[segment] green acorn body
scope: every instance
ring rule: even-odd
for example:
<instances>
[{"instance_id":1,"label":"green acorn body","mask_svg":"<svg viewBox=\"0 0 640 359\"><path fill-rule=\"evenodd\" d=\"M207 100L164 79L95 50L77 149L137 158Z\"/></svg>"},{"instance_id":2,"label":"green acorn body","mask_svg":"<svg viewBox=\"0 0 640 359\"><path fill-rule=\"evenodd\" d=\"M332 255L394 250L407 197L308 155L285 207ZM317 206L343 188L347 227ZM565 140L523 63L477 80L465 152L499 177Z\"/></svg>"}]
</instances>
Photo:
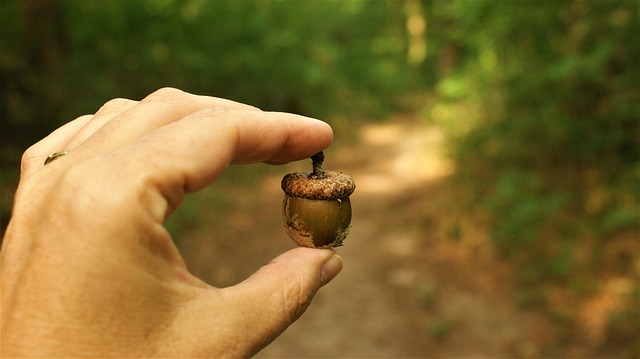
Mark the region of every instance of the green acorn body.
<instances>
[{"instance_id":1,"label":"green acorn body","mask_svg":"<svg viewBox=\"0 0 640 359\"><path fill-rule=\"evenodd\" d=\"M351 205L349 197L355 189L355 184L352 178L345 174L329 171L322 171L315 155L314 160L314 172L298 172L287 174L283 179L281 185L285 194L282 214L284 227L288 235L300 246L315 248L329 248L341 246L348 233L352 216Z\"/></svg>"}]
</instances>

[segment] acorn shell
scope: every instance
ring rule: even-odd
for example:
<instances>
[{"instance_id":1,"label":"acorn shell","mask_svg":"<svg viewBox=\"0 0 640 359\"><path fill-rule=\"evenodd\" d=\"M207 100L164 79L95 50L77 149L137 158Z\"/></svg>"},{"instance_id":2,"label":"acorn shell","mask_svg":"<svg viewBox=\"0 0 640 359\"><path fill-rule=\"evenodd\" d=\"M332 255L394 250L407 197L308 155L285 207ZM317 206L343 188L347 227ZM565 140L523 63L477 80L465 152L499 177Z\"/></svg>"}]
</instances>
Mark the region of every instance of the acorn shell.
<instances>
[{"instance_id":1,"label":"acorn shell","mask_svg":"<svg viewBox=\"0 0 640 359\"><path fill-rule=\"evenodd\" d=\"M297 198L285 195L283 206L283 224L287 233L292 240L299 245L304 247L319 248L329 248L341 246L348 233L351 220L351 205L348 197L340 199L326 200L313 200L301 198Z\"/></svg>"},{"instance_id":2,"label":"acorn shell","mask_svg":"<svg viewBox=\"0 0 640 359\"><path fill-rule=\"evenodd\" d=\"M351 219L351 205L349 197L355 189L355 183L350 176L338 172L326 171L324 179L313 176L311 172L297 172L288 174L283 178L281 186L285 194L282 217L285 229L294 242L301 246L315 248L328 248L341 246L348 233Z\"/></svg>"}]
</instances>

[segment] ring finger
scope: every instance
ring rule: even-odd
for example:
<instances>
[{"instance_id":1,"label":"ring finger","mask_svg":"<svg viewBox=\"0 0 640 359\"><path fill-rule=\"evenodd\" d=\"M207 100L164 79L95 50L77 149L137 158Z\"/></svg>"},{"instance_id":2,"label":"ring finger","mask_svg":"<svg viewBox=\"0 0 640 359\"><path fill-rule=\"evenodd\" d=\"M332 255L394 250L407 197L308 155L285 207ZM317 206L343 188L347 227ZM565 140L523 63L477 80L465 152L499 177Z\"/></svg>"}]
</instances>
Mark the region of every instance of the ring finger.
<instances>
[{"instance_id":1,"label":"ring finger","mask_svg":"<svg viewBox=\"0 0 640 359\"><path fill-rule=\"evenodd\" d=\"M92 119L83 126L74 137L70 140L65 149L75 148L84 142L103 126L114 118L136 105L138 101L120 98L116 98L107 102L94 114Z\"/></svg>"},{"instance_id":2,"label":"ring finger","mask_svg":"<svg viewBox=\"0 0 640 359\"><path fill-rule=\"evenodd\" d=\"M27 176L33 171L43 165L46 158L53 153L64 150L71 139L75 137L80 130L92 119L93 115L84 115L60 127L44 138L27 149L22 156L21 167L21 172L22 176Z\"/></svg>"},{"instance_id":3,"label":"ring finger","mask_svg":"<svg viewBox=\"0 0 640 359\"><path fill-rule=\"evenodd\" d=\"M93 115L85 115L78 118L65 124L54 131L49 135L27 149L23 155L21 173L24 175L28 175L35 169L45 165L45 160L53 154L68 150L84 139L89 137L102 126L111 119L137 103L136 101L121 99L115 99L108 102L104 105Z\"/></svg>"}]
</instances>

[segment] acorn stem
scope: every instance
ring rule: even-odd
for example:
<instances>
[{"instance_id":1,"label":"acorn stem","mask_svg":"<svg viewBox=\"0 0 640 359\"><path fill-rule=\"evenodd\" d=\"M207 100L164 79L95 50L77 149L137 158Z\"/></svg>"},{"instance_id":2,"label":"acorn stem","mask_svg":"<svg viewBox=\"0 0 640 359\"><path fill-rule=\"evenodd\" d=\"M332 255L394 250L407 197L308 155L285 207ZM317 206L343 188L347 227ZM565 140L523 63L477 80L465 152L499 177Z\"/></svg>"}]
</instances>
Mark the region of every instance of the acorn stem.
<instances>
[{"instance_id":1,"label":"acorn stem","mask_svg":"<svg viewBox=\"0 0 640 359\"><path fill-rule=\"evenodd\" d=\"M319 152L311 157L312 161L313 171L310 175L309 177L311 178L324 179L326 178L326 174L324 170L322 168L322 164L324 160L324 155L322 151Z\"/></svg>"}]
</instances>

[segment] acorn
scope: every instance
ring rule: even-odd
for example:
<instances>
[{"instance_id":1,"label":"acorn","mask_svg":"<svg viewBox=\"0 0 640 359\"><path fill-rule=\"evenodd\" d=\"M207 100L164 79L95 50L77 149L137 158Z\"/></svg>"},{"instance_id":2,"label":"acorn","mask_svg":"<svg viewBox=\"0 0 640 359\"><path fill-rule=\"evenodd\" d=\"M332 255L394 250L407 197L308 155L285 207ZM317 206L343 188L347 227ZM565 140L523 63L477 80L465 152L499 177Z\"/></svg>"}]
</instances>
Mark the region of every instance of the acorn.
<instances>
[{"instance_id":1,"label":"acorn","mask_svg":"<svg viewBox=\"0 0 640 359\"><path fill-rule=\"evenodd\" d=\"M320 152L312 157L313 172L296 172L285 175L282 180L281 186L285 194L283 202L282 218L284 227L290 238L300 246L314 248L329 248L342 246L344 241L348 234L352 215L349 197L355 189L355 183L351 177L342 173L322 170L322 165L324 158L324 152Z\"/></svg>"}]
</instances>

